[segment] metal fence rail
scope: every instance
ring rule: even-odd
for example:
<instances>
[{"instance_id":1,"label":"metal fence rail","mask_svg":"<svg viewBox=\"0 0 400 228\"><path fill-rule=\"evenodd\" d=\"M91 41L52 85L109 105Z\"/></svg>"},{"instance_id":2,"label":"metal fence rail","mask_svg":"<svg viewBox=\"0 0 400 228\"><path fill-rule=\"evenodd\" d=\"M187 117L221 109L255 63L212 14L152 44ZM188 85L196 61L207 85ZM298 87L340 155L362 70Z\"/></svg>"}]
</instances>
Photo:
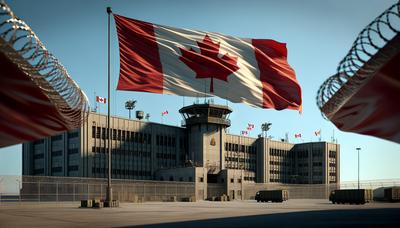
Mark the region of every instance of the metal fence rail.
<instances>
[{"instance_id":1,"label":"metal fence rail","mask_svg":"<svg viewBox=\"0 0 400 228\"><path fill-rule=\"evenodd\" d=\"M0 178L0 201L30 201L34 202L65 201L76 201L96 198L101 199L105 199L107 184L106 179L78 178L23 176L24 177L4 176ZM193 197L195 190L194 182L179 182L130 180L113 180L113 198L122 201L132 202L149 201L162 201L181 200L184 198Z\"/></svg>"},{"instance_id":2,"label":"metal fence rail","mask_svg":"<svg viewBox=\"0 0 400 228\"><path fill-rule=\"evenodd\" d=\"M66 177L26 176L0 176L0 203L5 202L47 202L70 201L76 201L97 198L105 198L107 184L106 179L92 178ZM113 180L113 198L125 202L164 201L181 200L196 196L195 191L195 182L180 182L160 181L138 180ZM352 182L343 182L339 184L281 184L243 183L241 190L242 200L254 199L255 193L260 190L287 189L291 199L301 198L304 199L326 199L332 190L339 189L344 189L357 188L357 181ZM388 180L380 180L360 181L360 187L363 188L377 190L382 196L384 187L400 186L400 179L392 179ZM202 186L207 188L207 197L226 195L226 186L221 183L210 183L196 186L200 192L205 190L198 188Z\"/></svg>"}]
</instances>

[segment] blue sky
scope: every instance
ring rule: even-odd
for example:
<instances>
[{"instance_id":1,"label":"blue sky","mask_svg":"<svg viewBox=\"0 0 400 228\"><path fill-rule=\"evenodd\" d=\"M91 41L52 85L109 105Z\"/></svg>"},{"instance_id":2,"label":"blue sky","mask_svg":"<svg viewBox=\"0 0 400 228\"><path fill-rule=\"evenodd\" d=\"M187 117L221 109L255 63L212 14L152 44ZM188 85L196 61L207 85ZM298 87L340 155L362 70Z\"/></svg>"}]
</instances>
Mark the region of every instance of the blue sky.
<instances>
[{"instance_id":1,"label":"blue sky","mask_svg":"<svg viewBox=\"0 0 400 228\"><path fill-rule=\"evenodd\" d=\"M228 35L250 38L267 38L287 43L288 51L288 61L295 70L303 91L303 114L290 110L278 111L253 108L242 104L229 104L234 110L231 116L232 125L229 129L230 133L239 134L241 130L245 130L247 123L253 123L257 126L250 134L255 137L259 134L261 123L269 121L273 124L269 134L276 139L283 138L288 131L290 142L302 142L294 137L294 133L302 133L304 141L314 141L318 140L314 135L315 130L321 129L323 140L330 141L333 133L341 145L341 180L357 180L357 158L356 147L361 147L361 180L400 178L398 163L400 159L400 145L372 137L342 132L329 122L323 119L315 103L316 92L324 80L335 72L338 63L345 55L350 48L358 33L379 14L397 1L393 0L349 1L342 0L320 1L237 1L233 0L217 1L205 0L201 1L123 0L117 1L87 0L83 1L15 0L7 2L18 16L31 26L50 52L57 56L73 78L88 95L92 104L94 100L94 92L103 96L107 96L107 20L106 7L110 5L115 13L129 17L164 25L224 33ZM136 110L143 110L151 115L150 121L161 122L161 111L169 110L169 114L164 119L164 124L179 125L181 118L177 111L183 106L183 97L133 92L112 91L112 114L127 117L128 113L124 108L124 101L131 99L138 100ZM14 146L0 149L0 175L17 175L21 173L21 146ZM115 89L119 71L119 60L118 45L113 20L112 23L112 85ZM185 105L193 102L194 98L185 98ZM103 105L99 110L105 113L107 106ZM215 99L217 103L225 104L225 100Z\"/></svg>"}]
</instances>

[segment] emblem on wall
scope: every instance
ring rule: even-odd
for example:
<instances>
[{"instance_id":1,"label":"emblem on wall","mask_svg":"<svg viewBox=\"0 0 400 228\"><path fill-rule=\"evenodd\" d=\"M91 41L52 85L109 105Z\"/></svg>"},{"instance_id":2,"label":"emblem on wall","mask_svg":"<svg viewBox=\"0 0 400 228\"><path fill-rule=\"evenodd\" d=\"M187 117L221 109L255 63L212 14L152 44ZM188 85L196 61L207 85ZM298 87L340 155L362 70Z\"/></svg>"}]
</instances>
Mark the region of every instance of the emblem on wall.
<instances>
[{"instance_id":1,"label":"emblem on wall","mask_svg":"<svg viewBox=\"0 0 400 228\"><path fill-rule=\"evenodd\" d=\"M215 140L213 137L210 141L210 145L213 146L217 145L216 144Z\"/></svg>"}]
</instances>

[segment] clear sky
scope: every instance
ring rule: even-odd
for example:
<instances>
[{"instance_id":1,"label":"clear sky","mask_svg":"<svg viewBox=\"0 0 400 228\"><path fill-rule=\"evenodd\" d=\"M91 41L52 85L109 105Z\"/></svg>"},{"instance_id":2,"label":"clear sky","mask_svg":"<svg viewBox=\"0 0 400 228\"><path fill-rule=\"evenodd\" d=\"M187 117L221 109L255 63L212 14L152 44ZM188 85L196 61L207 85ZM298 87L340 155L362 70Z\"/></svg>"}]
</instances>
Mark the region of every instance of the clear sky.
<instances>
[{"instance_id":1,"label":"clear sky","mask_svg":"<svg viewBox=\"0 0 400 228\"><path fill-rule=\"evenodd\" d=\"M234 110L230 117L232 122L230 133L239 134L241 130L245 130L247 123L253 123L257 126L250 134L255 137L260 133L260 124L267 121L273 124L269 134L276 139L284 138L287 131L291 142L303 142L294 138L294 133L302 133L304 142L318 140L314 135L314 131L322 129L322 140L330 141L333 133L341 145L341 181L357 180L357 158L356 147L361 147L361 180L400 178L400 169L398 165L400 158L400 145L372 137L342 132L329 122L323 119L315 103L316 92L324 80L335 72L338 63L345 55L350 48L358 33L379 14L397 1L393 0L336 0L272 1L260 0L246 1L228 0L222 1L204 0L200 1L176 0L122 0L118 1L92 0L79 1L75 0L62 1L46 0L16 0L7 2L18 16L30 25L45 45L61 62L67 69L72 77L88 95L92 104L94 103L94 92L101 96L107 96L107 18L106 7L110 5L115 13L129 17L165 25L223 33L229 35L248 38L265 38L287 43L288 51L288 61L295 70L303 91L303 115L291 110L278 111L253 108L242 104L229 104ZM150 121L161 122L161 111L169 110L169 114L164 119L164 123L175 125L180 124L181 118L177 111L184 104L191 104L195 99L175 96L132 92L121 92L112 90L112 114L127 117L129 113L124 108L124 102L129 99L138 100L136 110L143 110L151 115ZM21 145L0 149L0 175L21 175ZM114 21L112 21L112 87L115 89L119 71L119 53ZM99 111L106 113L106 106L102 105ZM226 104L225 100L215 99L217 103Z\"/></svg>"}]
</instances>

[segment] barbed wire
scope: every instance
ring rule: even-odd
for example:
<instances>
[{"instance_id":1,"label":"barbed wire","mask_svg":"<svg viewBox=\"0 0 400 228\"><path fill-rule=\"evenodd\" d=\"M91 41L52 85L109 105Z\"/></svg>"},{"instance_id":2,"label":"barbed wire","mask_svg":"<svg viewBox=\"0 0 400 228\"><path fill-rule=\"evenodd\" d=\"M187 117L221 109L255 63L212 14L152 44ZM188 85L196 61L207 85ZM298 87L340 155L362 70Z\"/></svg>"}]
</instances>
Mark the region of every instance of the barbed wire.
<instances>
[{"instance_id":1,"label":"barbed wire","mask_svg":"<svg viewBox=\"0 0 400 228\"><path fill-rule=\"evenodd\" d=\"M48 51L38 37L24 21L18 18L4 1L0 1L0 40L0 51L2 52L27 75L31 78L34 83L44 92L56 108L65 121L71 129L80 127L81 123L86 119L90 109L89 101L86 95L70 76L65 68L55 56Z\"/></svg>"},{"instance_id":2,"label":"barbed wire","mask_svg":"<svg viewBox=\"0 0 400 228\"><path fill-rule=\"evenodd\" d=\"M336 74L328 78L320 87L317 93L316 99L317 105L320 109L324 117L329 114L331 114L347 100L351 94L359 88L371 74L377 70L380 66L379 64L373 64L367 68L363 68L364 64L366 63L382 48L393 38L400 32L400 0L385 11L369 24L360 32L346 56L340 61ZM343 85L352 77L357 73L357 78L352 79L352 83L343 88ZM335 101L329 104L329 108L325 106L335 94ZM338 93L339 89L343 91Z\"/></svg>"}]
</instances>

